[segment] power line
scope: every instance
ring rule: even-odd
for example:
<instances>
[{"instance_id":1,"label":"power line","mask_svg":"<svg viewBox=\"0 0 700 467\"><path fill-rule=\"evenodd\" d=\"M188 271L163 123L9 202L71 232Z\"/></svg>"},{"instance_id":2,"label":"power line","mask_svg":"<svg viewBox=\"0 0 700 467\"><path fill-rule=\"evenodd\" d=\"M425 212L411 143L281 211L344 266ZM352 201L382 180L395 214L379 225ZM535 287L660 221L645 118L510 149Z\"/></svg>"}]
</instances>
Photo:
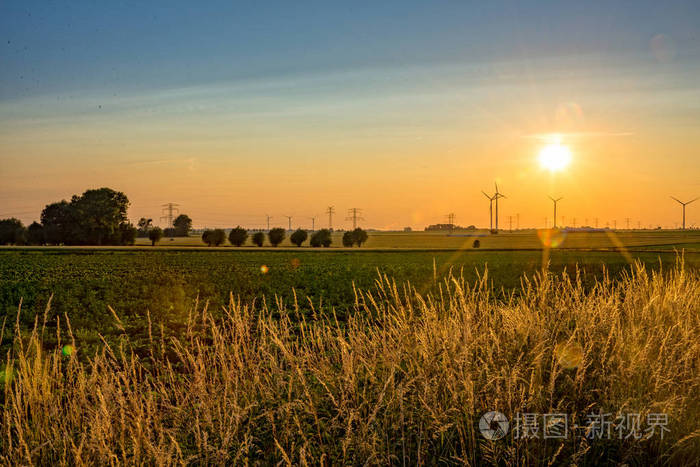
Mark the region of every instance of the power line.
<instances>
[{"instance_id":1,"label":"power line","mask_svg":"<svg viewBox=\"0 0 700 467\"><path fill-rule=\"evenodd\" d=\"M352 220L353 222L353 229L357 229L357 221L359 220L363 220L365 219L361 217L362 211L362 209L358 208L350 208L348 211L349 216L345 219L348 220Z\"/></svg>"},{"instance_id":2,"label":"power line","mask_svg":"<svg viewBox=\"0 0 700 467\"><path fill-rule=\"evenodd\" d=\"M170 228L174 227L173 220L173 214L179 214L179 209L176 207L180 205L176 203L167 203L165 204L161 205L162 213L168 213L160 217L160 220L167 220L169 229Z\"/></svg>"},{"instance_id":3,"label":"power line","mask_svg":"<svg viewBox=\"0 0 700 467\"><path fill-rule=\"evenodd\" d=\"M335 210L334 206L329 206L325 212L328 214L329 218L329 229L332 230L332 217L335 212Z\"/></svg>"},{"instance_id":4,"label":"power line","mask_svg":"<svg viewBox=\"0 0 700 467\"><path fill-rule=\"evenodd\" d=\"M450 230L451 232L454 231L454 226L455 214L453 213L450 213L446 214L448 225L450 226Z\"/></svg>"}]
</instances>

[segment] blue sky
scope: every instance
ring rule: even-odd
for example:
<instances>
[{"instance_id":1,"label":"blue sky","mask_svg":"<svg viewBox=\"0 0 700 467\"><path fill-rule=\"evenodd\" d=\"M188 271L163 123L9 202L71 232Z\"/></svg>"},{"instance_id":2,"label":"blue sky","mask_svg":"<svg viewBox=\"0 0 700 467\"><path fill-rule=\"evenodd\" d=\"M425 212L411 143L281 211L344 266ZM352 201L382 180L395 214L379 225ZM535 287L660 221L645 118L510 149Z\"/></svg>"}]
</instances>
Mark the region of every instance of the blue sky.
<instances>
[{"instance_id":1,"label":"blue sky","mask_svg":"<svg viewBox=\"0 0 700 467\"><path fill-rule=\"evenodd\" d=\"M278 2L164 2L4 1L0 7L1 44L0 98L6 99L39 94L57 94L86 89L106 89L115 92L181 86L244 79L260 79L302 73L319 73L361 68L424 66L439 63L487 63L519 59L538 60L559 56L586 56L594 53L600 60L649 60L646 51L650 37L660 33L672 34L677 55L698 60L700 2L648 1L607 2L553 1L522 2L416 1L384 2L332 2L326 1Z\"/></svg>"}]
</instances>

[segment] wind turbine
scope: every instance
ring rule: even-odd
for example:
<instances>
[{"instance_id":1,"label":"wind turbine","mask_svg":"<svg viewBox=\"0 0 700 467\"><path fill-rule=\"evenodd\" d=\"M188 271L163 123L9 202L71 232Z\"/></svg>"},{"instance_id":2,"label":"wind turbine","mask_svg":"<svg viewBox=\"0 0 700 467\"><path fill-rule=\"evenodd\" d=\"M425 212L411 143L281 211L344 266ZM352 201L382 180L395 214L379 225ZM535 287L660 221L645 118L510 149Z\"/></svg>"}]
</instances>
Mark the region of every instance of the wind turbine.
<instances>
[{"instance_id":1,"label":"wind turbine","mask_svg":"<svg viewBox=\"0 0 700 467\"><path fill-rule=\"evenodd\" d=\"M696 198L685 203L676 198L671 196L672 200L673 199L682 205L682 230L685 230L685 226L686 222L685 223L686 217L685 213L686 207L686 205L690 204L700 198Z\"/></svg>"},{"instance_id":2,"label":"wind turbine","mask_svg":"<svg viewBox=\"0 0 700 467\"><path fill-rule=\"evenodd\" d=\"M498 199L501 198L505 198L505 195L499 193L497 184L495 181L495 188L496 190L494 195L495 201L495 229L497 233L498 231Z\"/></svg>"},{"instance_id":3,"label":"wind turbine","mask_svg":"<svg viewBox=\"0 0 700 467\"><path fill-rule=\"evenodd\" d=\"M495 194L493 198L487 194L483 191L482 192L486 198L490 200L489 207L490 227L489 231L493 231L493 202L495 198Z\"/></svg>"},{"instance_id":4,"label":"wind turbine","mask_svg":"<svg viewBox=\"0 0 700 467\"><path fill-rule=\"evenodd\" d=\"M557 228L556 222L557 216L556 212L557 210L557 202L564 198L561 197L556 199L549 196L549 198L553 201L554 209L553 228Z\"/></svg>"},{"instance_id":5,"label":"wind turbine","mask_svg":"<svg viewBox=\"0 0 700 467\"><path fill-rule=\"evenodd\" d=\"M490 222L490 232L498 232L498 198L505 198L504 194L499 193L497 183L495 183L496 192L493 196L489 196L486 192L482 191L484 195L490 202L489 208ZM493 212L493 203L495 200L495 229L494 231Z\"/></svg>"}]
</instances>

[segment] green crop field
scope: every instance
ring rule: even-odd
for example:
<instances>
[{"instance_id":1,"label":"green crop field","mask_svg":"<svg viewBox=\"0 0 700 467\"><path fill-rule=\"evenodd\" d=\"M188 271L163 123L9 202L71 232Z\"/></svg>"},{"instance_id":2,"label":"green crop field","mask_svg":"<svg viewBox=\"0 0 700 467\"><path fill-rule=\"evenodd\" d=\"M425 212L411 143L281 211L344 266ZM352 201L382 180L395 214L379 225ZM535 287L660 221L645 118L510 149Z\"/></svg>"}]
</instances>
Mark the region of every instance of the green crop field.
<instances>
[{"instance_id":1,"label":"green crop field","mask_svg":"<svg viewBox=\"0 0 700 467\"><path fill-rule=\"evenodd\" d=\"M197 300L209 302L214 311L227 304L231 295L246 302L279 300L289 308L296 299L299 310L332 310L343 320L354 308L354 288L371 289L381 273L401 284L409 283L421 293L436 292L438 286L448 274L462 275L468 283L474 283L486 273L489 285L498 293L506 293L519 288L523 275L532 276L548 263L550 272L574 274L578 267L584 285L591 285L606 270L615 277L628 270L634 261L639 260L651 268L670 267L678 258L670 243L662 250L645 251L639 247L645 239L634 238L638 249L629 251L525 250L483 251L474 249L449 251L411 250L336 249L282 248L277 249L191 248L25 248L0 250L0 310L3 316L13 316L22 301L21 323L29 328L52 296L51 313L55 316L68 316L79 335L85 337L85 343L94 344L99 340L97 333L108 335L119 331L108 305L133 329L142 329L147 312L156 321L177 327ZM370 236L374 243L393 241L392 245L437 245L445 236L418 233L405 235L391 234ZM527 235L502 235L492 241L527 243ZM700 266L700 255L691 250L684 255L688 267ZM673 234L654 238L654 242L678 240ZM412 243L405 239L416 236Z\"/></svg>"}]
</instances>

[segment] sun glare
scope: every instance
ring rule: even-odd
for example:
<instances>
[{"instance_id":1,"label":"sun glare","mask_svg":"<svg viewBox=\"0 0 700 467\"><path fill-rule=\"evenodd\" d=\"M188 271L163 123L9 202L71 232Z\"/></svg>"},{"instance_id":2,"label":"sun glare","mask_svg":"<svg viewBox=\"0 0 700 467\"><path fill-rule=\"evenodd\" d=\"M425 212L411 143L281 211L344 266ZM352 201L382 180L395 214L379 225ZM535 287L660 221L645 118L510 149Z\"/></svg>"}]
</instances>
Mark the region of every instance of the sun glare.
<instances>
[{"instance_id":1,"label":"sun glare","mask_svg":"<svg viewBox=\"0 0 700 467\"><path fill-rule=\"evenodd\" d=\"M566 146L556 142L547 145L540 150L538 159L541 167L550 171L551 172L556 172L562 170L568 166L572 157L570 149Z\"/></svg>"}]
</instances>

